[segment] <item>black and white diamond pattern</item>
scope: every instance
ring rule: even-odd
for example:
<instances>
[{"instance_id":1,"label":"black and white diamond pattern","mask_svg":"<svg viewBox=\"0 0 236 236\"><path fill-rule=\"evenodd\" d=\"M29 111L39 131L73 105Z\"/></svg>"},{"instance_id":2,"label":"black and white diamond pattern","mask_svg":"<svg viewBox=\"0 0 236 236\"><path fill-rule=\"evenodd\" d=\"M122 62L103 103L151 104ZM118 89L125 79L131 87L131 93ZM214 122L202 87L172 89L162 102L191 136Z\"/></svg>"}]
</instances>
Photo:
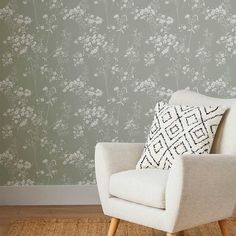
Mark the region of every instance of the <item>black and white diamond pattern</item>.
<instances>
[{"instance_id":1,"label":"black and white diamond pattern","mask_svg":"<svg viewBox=\"0 0 236 236\"><path fill-rule=\"evenodd\" d=\"M180 155L189 154L198 154L209 153L212 145L215 133L226 108L219 106L208 106L210 107L201 106L170 105L162 103L157 103L155 110L155 114L147 142L146 142L142 156L137 165L137 169L144 168L153 168L170 169L175 158Z\"/></svg>"}]
</instances>

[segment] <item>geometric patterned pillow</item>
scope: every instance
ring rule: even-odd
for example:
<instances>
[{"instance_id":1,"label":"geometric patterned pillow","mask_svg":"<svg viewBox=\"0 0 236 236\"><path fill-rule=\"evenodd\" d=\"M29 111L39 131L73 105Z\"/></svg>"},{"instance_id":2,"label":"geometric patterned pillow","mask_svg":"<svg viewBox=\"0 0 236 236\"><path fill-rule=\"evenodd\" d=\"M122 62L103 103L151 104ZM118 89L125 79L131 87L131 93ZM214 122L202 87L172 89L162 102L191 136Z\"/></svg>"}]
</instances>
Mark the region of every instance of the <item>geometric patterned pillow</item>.
<instances>
[{"instance_id":1,"label":"geometric patterned pillow","mask_svg":"<svg viewBox=\"0 0 236 236\"><path fill-rule=\"evenodd\" d=\"M148 168L160 168L166 170L170 169L175 158L180 155L189 154L199 154L210 153L211 148L216 131L223 115L227 108L220 106L199 106L177 105L171 105L160 102L156 106L154 119L141 157L136 166L137 169Z\"/></svg>"}]
</instances>

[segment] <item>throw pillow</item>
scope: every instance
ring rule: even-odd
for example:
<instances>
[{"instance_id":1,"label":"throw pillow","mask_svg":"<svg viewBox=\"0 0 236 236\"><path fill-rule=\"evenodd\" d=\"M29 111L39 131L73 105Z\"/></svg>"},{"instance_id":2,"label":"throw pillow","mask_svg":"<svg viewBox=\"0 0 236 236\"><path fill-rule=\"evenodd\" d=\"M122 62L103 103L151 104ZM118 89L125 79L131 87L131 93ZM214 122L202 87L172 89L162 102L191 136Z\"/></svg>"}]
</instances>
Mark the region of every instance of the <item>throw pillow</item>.
<instances>
[{"instance_id":1,"label":"throw pillow","mask_svg":"<svg viewBox=\"0 0 236 236\"><path fill-rule=\"evenodd\" d=\"M210 152L213 141L217 128L226 109L221 106L199 106L177 105L169 105L161 102L156 104L154 118L143 153L136 167L137 169L148 168L160 168L166 170L170 169L175 158L180 155L187 154L202 154Z\"/></svg>"}]
</instances>

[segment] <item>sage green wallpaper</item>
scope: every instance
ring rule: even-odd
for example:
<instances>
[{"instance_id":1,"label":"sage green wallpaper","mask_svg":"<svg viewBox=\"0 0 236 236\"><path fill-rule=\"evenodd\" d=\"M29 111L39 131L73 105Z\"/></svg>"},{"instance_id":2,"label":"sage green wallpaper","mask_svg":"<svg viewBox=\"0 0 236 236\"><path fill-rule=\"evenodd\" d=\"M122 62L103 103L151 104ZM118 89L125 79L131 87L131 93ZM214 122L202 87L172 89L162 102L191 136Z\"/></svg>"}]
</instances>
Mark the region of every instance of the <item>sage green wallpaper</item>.
<instances>
[{"instance_id":1,"label":"sage green wallpaper","mask_svg":"<svg viewBox=\"0 0 236 236\"><path fill-rule=\"evenodd\" d=\"M94 147L97 141L122 141L127 142L144 141L153 113L152 109L157 101L168 100L173 91L184 88L219 97L236 97L236 0L228 0L24 0L0 0L0 7L0 185L78 184L95 184L94 165Z\"/></svg>"}]
</instances>

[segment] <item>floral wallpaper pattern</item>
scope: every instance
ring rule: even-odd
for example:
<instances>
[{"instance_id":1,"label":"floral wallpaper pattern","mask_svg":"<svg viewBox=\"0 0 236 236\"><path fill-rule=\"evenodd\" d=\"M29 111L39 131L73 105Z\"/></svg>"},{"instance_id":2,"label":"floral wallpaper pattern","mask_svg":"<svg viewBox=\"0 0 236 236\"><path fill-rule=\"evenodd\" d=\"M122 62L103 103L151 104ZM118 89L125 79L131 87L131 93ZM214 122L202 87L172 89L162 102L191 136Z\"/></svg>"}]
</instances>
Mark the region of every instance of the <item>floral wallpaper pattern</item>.
<instances>
[{"instance_id":1,"label":"floral wallpaper pattern","mask_svg":"<svg viewBox=\"0 0 236 236\"><path fill-rule=\"evenodd\" d=\"M232 0L60 0L0 0L0 7L0 185L78 184L95 184L94 165L94 147L97 141L120 141L127 142L144 141L153 115L152 109L157 101L167 101L174 90L189 89L220 97L236 97L236 1Z\"/></svg>"}]
</instances>

